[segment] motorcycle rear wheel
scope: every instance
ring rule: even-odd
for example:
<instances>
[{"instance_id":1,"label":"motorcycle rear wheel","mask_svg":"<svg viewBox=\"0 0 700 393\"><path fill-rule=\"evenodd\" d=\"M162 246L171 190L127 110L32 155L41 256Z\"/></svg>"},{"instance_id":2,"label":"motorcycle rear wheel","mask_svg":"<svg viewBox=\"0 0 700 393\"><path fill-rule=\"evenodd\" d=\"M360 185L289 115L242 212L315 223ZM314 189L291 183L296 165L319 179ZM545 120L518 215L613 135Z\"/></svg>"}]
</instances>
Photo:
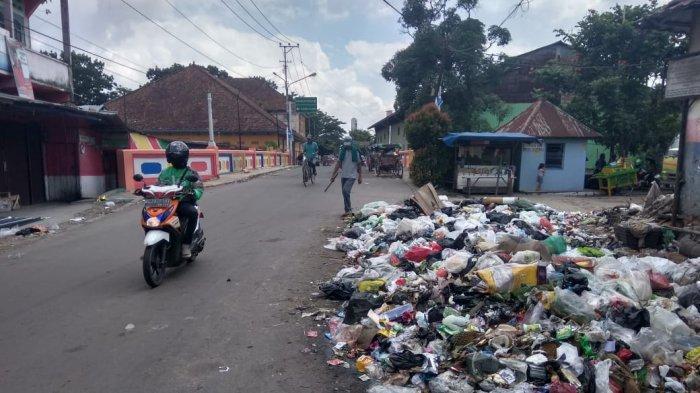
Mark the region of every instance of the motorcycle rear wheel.
<instances>
[{"instance_id":1,"label":"motorcycle rear wheel","mask_svg":"<svg viewBox=\"0 0 700 393\"><path fill-rule=\"evenodd\" d=\"M143 273L146 283L152 288L159 286L162 282L164 278L166 270L166 261L165 261L167 252L165 243L160 243L155 245L147 246L144 252L143 263Z\"/></svg>"}]
</instances>

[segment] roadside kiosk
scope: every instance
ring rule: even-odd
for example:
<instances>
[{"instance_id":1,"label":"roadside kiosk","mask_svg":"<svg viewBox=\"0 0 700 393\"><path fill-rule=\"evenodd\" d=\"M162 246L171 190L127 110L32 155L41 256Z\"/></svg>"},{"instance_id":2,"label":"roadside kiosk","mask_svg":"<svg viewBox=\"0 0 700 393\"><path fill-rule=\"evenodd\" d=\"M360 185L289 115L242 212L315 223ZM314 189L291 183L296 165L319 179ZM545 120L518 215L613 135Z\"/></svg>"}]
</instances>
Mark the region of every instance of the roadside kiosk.
<instances>
[{"instance_id":1,"label":"roadside kiosk","mask_svg":"<svg viewBox=\"0 0 700 393\"><path fill-rule=\"evenodd\" d=\"M509 194L518 189L518 171L521 165L522 146L526 143L538 143L538 138L520 133L500 133L486 132L468 132L450 133L441 139L448 146L454 148L455 169L453 183L454 189L470 195L474 192L479 193Z\"/></svg>"}]
</instances>

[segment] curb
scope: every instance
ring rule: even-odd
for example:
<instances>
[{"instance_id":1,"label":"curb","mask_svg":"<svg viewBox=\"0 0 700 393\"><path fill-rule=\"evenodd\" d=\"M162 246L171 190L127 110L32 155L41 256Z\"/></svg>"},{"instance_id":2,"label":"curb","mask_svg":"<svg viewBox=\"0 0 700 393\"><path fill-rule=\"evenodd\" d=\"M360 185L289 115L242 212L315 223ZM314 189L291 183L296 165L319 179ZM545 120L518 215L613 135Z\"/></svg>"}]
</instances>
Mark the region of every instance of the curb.
<instances>
[{"instance_id":1,"label":"curb","mask_svg":"<svg viewBox=\"0 0 700 393\"><path fill-rule=\"evenodd\" d=\"M260 173L252 173L248 176L242 178L236 179L232 179L214 184L207 184L207 182L204 182L204 186L208 188L212 188L225 185L246 182L252 179L274 173L284 170L293 168L296 166L285 166L283 167L279 167L269 171Z\"/></svg>"}]
</instances>

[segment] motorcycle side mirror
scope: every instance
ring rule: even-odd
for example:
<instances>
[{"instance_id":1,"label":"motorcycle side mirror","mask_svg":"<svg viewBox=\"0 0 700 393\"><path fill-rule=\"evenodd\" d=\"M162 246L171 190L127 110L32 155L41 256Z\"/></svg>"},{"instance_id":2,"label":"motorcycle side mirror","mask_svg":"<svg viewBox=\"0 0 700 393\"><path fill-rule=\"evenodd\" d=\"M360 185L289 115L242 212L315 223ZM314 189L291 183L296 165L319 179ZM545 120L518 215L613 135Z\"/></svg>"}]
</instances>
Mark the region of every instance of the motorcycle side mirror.
<instances>
[{"instance_id":1,"label":"motorcycle side mirror","mask_svg":"<svg viewBox=\"0 0 700 393\"><path fill-rule=\"evenodd\" d=\"M199 181L199 177L196 175L192 174L188 174L185 178L187 180L192 183Z\"/></svg>"},{"instance_id":2,"label":"motorcycle side mirror","mask_svg":"<svg viewBox=\"0 0 700 393\"><path fill-rule=\"evenodd\" d=\"M137 181L138 182L144 181L142 180L144 179L143 175L139 174L134 174L133 176L133 180Z\"/></svg>"}]
</instances>

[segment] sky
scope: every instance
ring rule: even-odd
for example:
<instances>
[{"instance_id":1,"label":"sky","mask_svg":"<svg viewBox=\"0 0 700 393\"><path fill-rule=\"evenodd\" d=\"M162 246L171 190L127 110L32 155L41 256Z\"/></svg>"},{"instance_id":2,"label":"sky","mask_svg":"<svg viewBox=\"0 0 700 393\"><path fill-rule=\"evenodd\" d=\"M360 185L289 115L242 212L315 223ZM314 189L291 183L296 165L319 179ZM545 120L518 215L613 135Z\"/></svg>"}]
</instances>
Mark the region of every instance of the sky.
<instances>
[{"instance_id":1,"label":"sky","mask_svg":"<svg viewBox=\"0 0 700 393\"><path fill-rule=\"evenodd\" d=\"M127 6L122 0L69 0L72 45L94 52L111 60L105 62L106 72L114 75L116 82L133 89L146 82L145 71L152 66L168 67L171 63L214 65L225 69L233 76L262 76L281 82L273 73L282 75L282 50L279 46L279 40L299 43L299 49L293 49L289 56L290 82L315 72L317 76L292 84L292 90L300 95L318 97L319 108L345 122L348 129L352 117L358 118L358 127L364 129L385 116L385 112L393 107L395 87L381 77L381 68L395 52L409 45L411 40L398 23L399 15L381 0L124 0L196 50L188 47ZM511 31L513 39L507 46L497 48L495 52L517 55L558 40L553 30L572 31L589 9L604 11L616 4L643 4L645 0L530 0L529 5L515 14L503 25ZM50 0L36 11L30 22L31 29L60 39L60 30L43 20L60 25L59 0ZM482 0L472 15L488 25L499 24L512 9L518 0ZM53 49L46 45L61 47L60 43L32 32L32 44L35 49ZM175 10L172 4L217 42L212 41ZM387 0L400 9L402 0ZM98 47L80 38L86 38Z\"/></svg>"}]
</instances>

